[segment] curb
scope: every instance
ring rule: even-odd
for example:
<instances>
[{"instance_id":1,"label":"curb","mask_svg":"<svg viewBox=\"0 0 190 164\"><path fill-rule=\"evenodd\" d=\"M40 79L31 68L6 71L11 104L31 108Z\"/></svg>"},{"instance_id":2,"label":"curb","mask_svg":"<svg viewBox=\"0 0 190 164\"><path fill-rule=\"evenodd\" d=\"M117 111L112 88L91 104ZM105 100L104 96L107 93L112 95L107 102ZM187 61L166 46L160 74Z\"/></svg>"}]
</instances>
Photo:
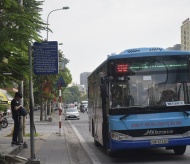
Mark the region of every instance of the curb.
<instances>
[{"instance_id":1,"label":"curb","mask_svg":"<svg viewBox=\"0 0 190 164\"><path fill-rule=\"evenodd\" d=\"M65 126L66 125L63 125L64 133L65 140L67 149L69 156L69 163L72 164L73 164L71 157L71 152L69 148L68 142L67 141L67 137L66 137L68 134L67 130Z\"/></svg>"},{"instance_id":2,"label":"curb","mask_svg":"<svg viewBox=\"0 0 190 164\"><path fill-rule=\"evenodd\" d=\"M20 153L24 148L24 146L22 145L17 146L14 150L13 150L9 153L8 154L12 155L16 155Z\"/></svg>"}]
</instances>

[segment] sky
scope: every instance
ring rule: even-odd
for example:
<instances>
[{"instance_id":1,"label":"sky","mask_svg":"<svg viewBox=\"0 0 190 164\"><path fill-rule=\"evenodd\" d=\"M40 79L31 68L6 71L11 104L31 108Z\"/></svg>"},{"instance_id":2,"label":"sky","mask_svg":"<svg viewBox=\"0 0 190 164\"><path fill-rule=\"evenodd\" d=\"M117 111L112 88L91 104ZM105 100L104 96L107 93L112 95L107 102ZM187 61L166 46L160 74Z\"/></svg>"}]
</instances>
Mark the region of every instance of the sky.
<instances>
[{"instance_id":1,"label":"sky","mask_svg":"<svg viewBox=\"0 0 190 164\"><path fill-rule=\"evenodd\" d=\"M53 32L48 32L48 41L58 41L58 43L63 43L63 45L59 45L59 49L63 52L66 58L70 60L69 64L67 66L71 72L74 83L80 84L80 73L87 72L91 72L96 68L104 61L106 60L107 56L113 53L119 53L127 49L147 47L158 47L167 48L181 43L181 26L183 21L190 17L190 0L44 0L43 9L41 13L42 19L45 23L48 19L49 27ZM41 34L43 39L47 39L47 32L43 31ZM58 10L57 9L68 6L69 10ZM48 15L52 10L56 10L49 15L49 19Z\"/></svg>"}]
</instances>

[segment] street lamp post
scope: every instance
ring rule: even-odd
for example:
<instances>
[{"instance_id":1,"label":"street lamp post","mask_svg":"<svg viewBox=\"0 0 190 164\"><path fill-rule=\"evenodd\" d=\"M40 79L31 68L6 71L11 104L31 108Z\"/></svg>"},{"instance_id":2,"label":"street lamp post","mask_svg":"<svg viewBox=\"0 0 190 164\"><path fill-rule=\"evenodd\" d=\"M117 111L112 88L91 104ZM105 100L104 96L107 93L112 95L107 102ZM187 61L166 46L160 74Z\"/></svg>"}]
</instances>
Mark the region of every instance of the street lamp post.
<instances>
[{"instance_id":1,"label":"street lamp post","mask_svg":"<svg viewBox=\"0 0 190 164\"><path fill-rule=\"evenodd\" d=\"M61 137L61 111L62 113L61 106L61 86L59 86L59 134ZM68 7L61 7L63 8L53 10L48 14L47 19L47 42L48 40L48 28L49 22L48 22L50 14L55 11L62 10L66 10L70 8ZM43 114L42 111L41 109L41 114Z\"/></svg>"},{"instance_id":2,"label":"street lamp post","mask_svg":"<svg viewBox=\"0 0 190 164\"><path fill-rule=\"evenodd\" d=\"M63 7L59 9L55 9L49 12L48 16L47 17L47 38L46 38L48 42L48 34L49 30L48 29L49 21L49 17L52 12L60 10L66 10L70 8L66 6L67 7ZM41 110L41 113L40 120L44 119L42 118L43 114L43 110ZM42 94L41 97L41 106L43 106L42 99ZM46 120L47 118L46 119L47 116L47 111L44 112L46 112L45 117ZM41 87L41 94L43 92Z\"/></svg>"},{"instance_id":3,"label":"street lamp post","mask_svg":"<svg viewBox=\"0 0 190 164\"><path fill-rule=\"evenodd\" d=\"M48 14L47 21L47 42L48 40L48 22L50 14L55 11L62 10L66 10L70 8L68 7L64 7L62 8L53 10Z\"/></svg>"}]
</instances>

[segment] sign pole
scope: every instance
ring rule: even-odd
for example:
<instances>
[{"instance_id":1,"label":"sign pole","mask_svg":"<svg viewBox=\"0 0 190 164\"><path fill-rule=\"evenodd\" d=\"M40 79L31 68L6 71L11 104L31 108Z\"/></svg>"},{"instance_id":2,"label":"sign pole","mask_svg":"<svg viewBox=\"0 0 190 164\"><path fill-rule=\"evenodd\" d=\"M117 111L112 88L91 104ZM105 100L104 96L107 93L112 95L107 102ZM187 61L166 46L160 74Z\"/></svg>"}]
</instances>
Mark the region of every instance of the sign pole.
<instances>
[{"instance_id":1,"label":"sign pole","mask_svg":"<svg viewBox=\"0 0 190 164\"><path fill-rule=\"evenodd\" d=\"M31 50L31 46L29 43L28 51L29 55L29 59L30 73L30 77L29 82L30 90L29 88L30 92L30 140L31 154L31 158L28 159L27 163L31 164L33 163L38 164L38 163L40 164L40 160L36 159L35 152L34 134L34 118L33 107L34 103L33 98L33 92L32 77L32 61Z\"/></svg>"},{"instance_id":2,"label":"sign pole","mask_svg":"<svg viewBox=\"0 0 190 164\"><path fill-rule=\"evenodd\" d=\"M34 126L33 110L32 105L33 107L32 100L32 93L33 95L32 90L32 64L31 49L31 45L29 45L29 58L30 62L29 60L30 66L30 78L29 82L30 88L30 138L31 144L30 142L31 150L31 158L32 160L35 159L35 154L34 139L34 129L33 124Z\"/></svg>"},{"instance_id":3,"label":"sign pole","mask_svg":"<svg viewBox=\"0 0 190 164\"><path fill-rule=\"evenodd\" d=\"M62 116L61 102L61 84L59 84L59 134L61 137L62 133L62 129L61 128L62 122L61 119L62 121L61 114Z\"/></svg>"},{"instance_id":4,"label":"sign pole","mask_svg":"<svg viewBox=\"0 0 190 164\"><path fill-rule=\"evenodd\" d=\"M59 90L59 105L58 103L59 107L58 105L59 111L59 135L61 136L62 135L62 131L61 129L62 121L61 123L62 119L61 117L62 113L62 109L61 105L62 101L61 92L61 88L66 86L66 84L62 76L60 76L56 84L56 86Z\"/></svg>"}]
</instances>

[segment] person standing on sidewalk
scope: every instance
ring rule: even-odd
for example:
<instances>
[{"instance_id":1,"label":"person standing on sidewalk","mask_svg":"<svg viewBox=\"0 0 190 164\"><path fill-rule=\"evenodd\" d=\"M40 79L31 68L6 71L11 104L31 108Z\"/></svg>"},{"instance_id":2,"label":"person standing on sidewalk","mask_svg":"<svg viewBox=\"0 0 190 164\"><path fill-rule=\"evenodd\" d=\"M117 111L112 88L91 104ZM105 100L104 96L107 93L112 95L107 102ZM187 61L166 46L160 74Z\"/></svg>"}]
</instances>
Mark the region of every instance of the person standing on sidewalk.
<instances>
[{"instance_id":1,"label":"person standing on sidewalk","mask_svg":"<svg viewBox=\"0 0 190 164\"><path fill-rule=\"evenodd\" d=\"M22 106L20 103L21 97L22 99L22 94L20 92L16 92L14 98L11 102L12 117L14 121L14 129L12 139L12 145L19 145L23 144L18 142L18 137L20 126L20 120L21 122L20 118L21 119L18 112L19 108L23 107Z\"/></svg>"}]
</instances>

